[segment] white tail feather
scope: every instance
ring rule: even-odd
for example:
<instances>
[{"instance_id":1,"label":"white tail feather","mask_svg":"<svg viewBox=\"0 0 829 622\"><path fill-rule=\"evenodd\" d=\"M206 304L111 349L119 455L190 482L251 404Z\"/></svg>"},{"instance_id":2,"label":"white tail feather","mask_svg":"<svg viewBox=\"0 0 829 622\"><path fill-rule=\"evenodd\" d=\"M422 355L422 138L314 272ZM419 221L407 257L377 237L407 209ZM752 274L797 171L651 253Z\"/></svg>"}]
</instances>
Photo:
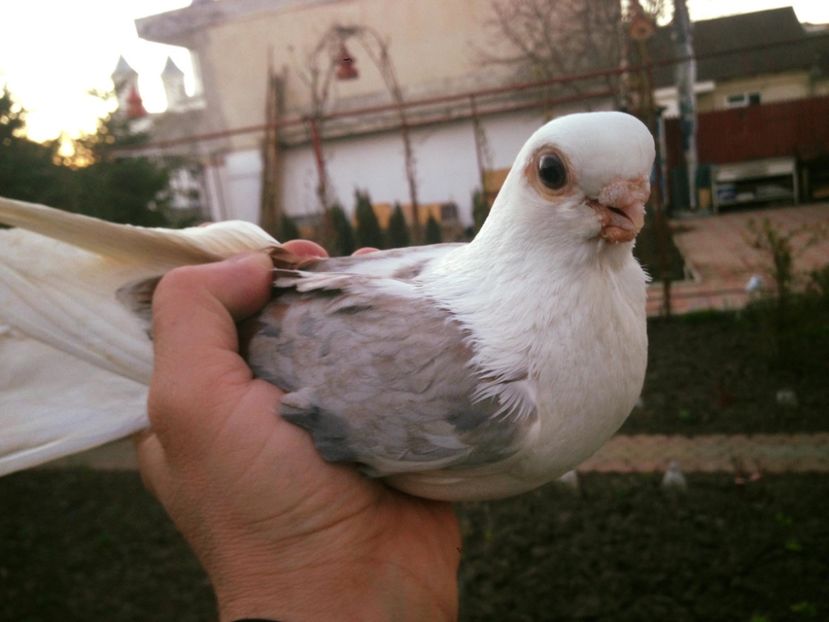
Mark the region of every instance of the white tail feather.
<instances>
[{"instance_id":1,"label":"white tail feather","mask_svg":"<svg viewBox=\"0 0 829 622\"><path fill-rule=\"evenodd\" d=\"M177 266L215 261L246 250L262 250L278 243L257 226L244 222L230 222L181 230L154 229L119 225L38 205L0 198L0 222L31 230L39 235L17 229L0 231L0 321L49 346L45 349L29 340L9 342L8 336L0 346L0 475L27 467L126 436L147 424L143 404L152 366L152 348L141 322L116 300L115 293L124 284L168 271Z\"/></svg>"},{"instance_id":2,"label":"white tail feather","mask_svg":"<svg viewBox=\"0 0 829 622\"><path fill-rule=\"evenodd\" d=\"M40 205L0 197L0 223L26 229L110 259L133 264L137 263L150 270L156 267L170 269L177 266L215 261L243 251L265 249L278 243L255 224L242 221L232 221L178 230L121 225Z\"/></svg>"},{"instance_id":3,"label":"white tail feather","mask_svg":"<svg viewBox=\"0 0 829 622\"><path fill-rule=\"evenodd\" d=\"M0 337L0 358L3 362L0 377L0 475L31 467L129 435L146 427L146 386L103 370L21 335L9 333Z\"/></svg>"}]
</instances>

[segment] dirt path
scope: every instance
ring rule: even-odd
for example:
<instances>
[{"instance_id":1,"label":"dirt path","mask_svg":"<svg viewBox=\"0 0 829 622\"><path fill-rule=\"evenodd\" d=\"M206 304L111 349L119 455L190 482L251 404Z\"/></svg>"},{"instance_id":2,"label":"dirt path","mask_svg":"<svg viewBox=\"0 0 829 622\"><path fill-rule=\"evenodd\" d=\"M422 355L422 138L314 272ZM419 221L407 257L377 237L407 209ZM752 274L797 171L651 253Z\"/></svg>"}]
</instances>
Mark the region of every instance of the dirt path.
<instances>
[{"instance_id":1,"label":"dirt path","mask_svg":"<svg viewBox=\"0 0 829 622\"><path fill-rule=\"evenodd\" d=\"M679 314L704 309L737 309L745 305L748 299L745 286L753 274L763 274L767 259L748 243L748 227L751 220L759 223L766 218L782 231L791 231L800 227L815 230L821 226L829 228L829 202L810 205L719 214L715 216L671 221L674 232L674 241L685 261L693 280L675 283L672 287L672 311ZM795 272L806 272L827 265L829 261L829 234L820 241L806 248L797 248L795 252ZM650 315L658 314L662 304L662 286L654 282L649 288L648 309ZM801 237L797 242L802 243L805 237Z\"/></svg>"},{"instance_id":2,"label":"dirt path","mask_svg":"<svg viewBox=\"0 0 829 622\"><path fill-rule=\"evenodd\" d=\"M579 467L578 471L615 472L645 472L664 471L671 461L677 461L684 472L728 472L743 473L764 472L772 473L793 472L829 472L829 433L813 434L781 435L774 434L760 435L702 435L693 437L658 435L646 435L616 436Z\"/></svg>"},{"instance_id":3,"label":"dirt path","mask_svg":"<svg viewBox=\"0 0 829 622\"><path fill-rule=\"evenodd\" d=\"M829 472L829 433L788 435L704 435L691 437L667 435L620 435L613 438L592 457L577 468L582 472L644 473L664 471L671 461L677 461L684 472L733 472L738 473ZM41 468L83 467L106 470L130 470L138 468L131 440L124 440L50 463Z\"/></svg>"}]
</instances>

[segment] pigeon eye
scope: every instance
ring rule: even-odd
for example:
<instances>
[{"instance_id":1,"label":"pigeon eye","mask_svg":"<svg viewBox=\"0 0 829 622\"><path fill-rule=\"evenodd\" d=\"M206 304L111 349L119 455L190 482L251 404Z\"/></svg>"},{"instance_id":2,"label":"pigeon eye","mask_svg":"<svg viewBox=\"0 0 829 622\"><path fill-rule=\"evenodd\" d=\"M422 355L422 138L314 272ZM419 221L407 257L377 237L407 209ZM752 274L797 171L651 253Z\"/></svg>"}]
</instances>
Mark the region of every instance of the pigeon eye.
<instances>
[{"instance_id":1,"label":"pigeon eye","mask_svg":"<svg viewBox=\"0 0 829 622\"><path fill-rule=\"evenodd\" d=\"M538 174L541 181L546 187L555 190L562 188L567 182L567 175L566 168L560 157L554 154L546 154L541 157L538 162Z\"/></svg>"}]
</instances>

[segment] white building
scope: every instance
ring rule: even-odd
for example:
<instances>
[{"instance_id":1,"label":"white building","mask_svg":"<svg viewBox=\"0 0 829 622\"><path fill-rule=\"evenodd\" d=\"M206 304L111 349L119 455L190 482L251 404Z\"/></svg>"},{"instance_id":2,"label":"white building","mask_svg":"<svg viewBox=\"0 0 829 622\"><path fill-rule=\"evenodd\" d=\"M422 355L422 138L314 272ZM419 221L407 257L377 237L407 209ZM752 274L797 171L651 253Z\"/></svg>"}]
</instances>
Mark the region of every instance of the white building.
<instances>
[{"instance_id":1,"label":"white building","mask_svg":"<svg viewBox=\"0 0 829 622\"><path fill-rule=\"evenodd\" d=\"M264 125L282 119L272 159L277 208L301 221L320 214L319 169L311 125L301 119L313 115L315 101L310 84L315 70L321 83L330 78L327 100L315 107L329 117L320 128L328 201L337 200L350 211L355 189L367 190L375 204L411 203L397 101L405 101L419 205L456 203L462 223L471 224L471 194L482 185L482 171L509 167L523 142L545 119L538 90L502 90L517 79L513 69L487 60L499 51L498 36L484 24L491 18L491 0L420 0L413 2L370 0L200 0L183 9L137 20L138 34L145 39L189 48L194 58L199 105L181 108L179 87L167 89L180 108L154 130L153 148L162 153L181 149L202 164L210 215L214 219L239 218L260 222L263 191L263 146L270 143ZM557 111L608 108L611 100L606 95L558 106ZM267 116L269 72L278 77L280 113ZM343 55L351 55L358 77L348 80L336 80L336 71L351 73L351 67L344 68ZM386 45L389 62L381 60ZM402 98L394 97L397 84Z\"/></svg>"}]
</instances>

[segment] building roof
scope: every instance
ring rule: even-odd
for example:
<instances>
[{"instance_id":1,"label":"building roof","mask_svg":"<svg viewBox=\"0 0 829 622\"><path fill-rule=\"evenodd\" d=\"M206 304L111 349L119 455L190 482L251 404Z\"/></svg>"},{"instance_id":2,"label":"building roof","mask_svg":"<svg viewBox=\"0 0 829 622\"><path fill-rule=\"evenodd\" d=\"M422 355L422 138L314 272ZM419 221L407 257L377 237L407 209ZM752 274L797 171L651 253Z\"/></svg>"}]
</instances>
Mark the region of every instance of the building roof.
<instances>
[{"instance_id":1,"label":"building roof","mask_svg":"<svg viewBox=\"0 0 829 622\"><path fill-rule=\"evenodd\" d=\"M183 8L142 18L136 20L136 27L139 37L151 41L188 47L192 44L191 38L194 33L200 32L214 25L248 17L258 14L314 5L333 3L340 0L234 0L212 1L201 0Z\"/></svg>"},{"instance_id":2,"label":"building roof","mask_svg":"<svg viewBox=\"0 0 829 622\"><path fill-rule=\"evenodd\" d=\"M829 77L829 35L826 31L804 28L791 7L774 9L693 22L693 39L695 52L699 59L697 63L697 80L717 82L741 77L801 70L815 71L820 76ZM650 44L650 54L655 61L676 57L671 25L659 29ZM674 85L673 65L655 68L654 81L658 87ZM740 53L726 54L729 50L749 48Z\"/></svg>"}]
</instances>

